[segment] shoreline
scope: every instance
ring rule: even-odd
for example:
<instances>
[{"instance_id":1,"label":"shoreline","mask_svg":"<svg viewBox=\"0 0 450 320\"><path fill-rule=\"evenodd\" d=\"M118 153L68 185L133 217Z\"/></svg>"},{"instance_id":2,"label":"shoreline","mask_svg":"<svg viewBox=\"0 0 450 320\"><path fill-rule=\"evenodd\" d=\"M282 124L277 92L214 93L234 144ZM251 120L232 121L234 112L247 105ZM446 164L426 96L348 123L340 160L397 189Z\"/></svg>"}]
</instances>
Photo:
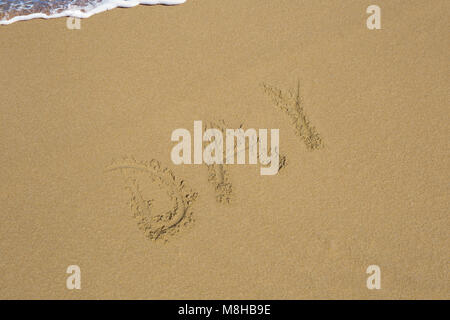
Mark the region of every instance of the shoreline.
<instances>
[{"instance_id":1,"label":"shoreline","mask_svg":"<svg viewBox=\"0 0 450 320\"><path fill-rule=\"evenodd\" d=\"M68 17L84 19L89 18L94 15L99 13L117 8L129 8L134 7L140 5L165 5L169 6L182 4L186 2L186 0L108 0L111 2L107 2L87 11L89 12L83 12L86 8L72 9L66 9L62 12L52 14L40 12L36 13L32 13L27 15L17 15L7 20L0 20L0 25L9 25L16 22L37 19L44 19L46 20L55 18Z\"/></svg>"}]
</instances>

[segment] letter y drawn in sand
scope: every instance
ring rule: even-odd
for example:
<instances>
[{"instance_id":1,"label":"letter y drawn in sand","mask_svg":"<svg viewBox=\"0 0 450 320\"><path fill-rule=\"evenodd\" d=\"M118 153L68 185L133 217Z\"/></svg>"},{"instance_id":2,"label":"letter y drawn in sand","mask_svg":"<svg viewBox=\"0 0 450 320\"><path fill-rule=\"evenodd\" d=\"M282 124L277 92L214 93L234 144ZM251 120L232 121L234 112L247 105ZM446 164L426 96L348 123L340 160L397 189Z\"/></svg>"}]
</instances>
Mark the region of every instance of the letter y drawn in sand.
<instances>
[{"instance_id":1,"label":"letter y drawn in sand","mask_svg":"<svg viewBox=\"0 0 450 320\"><path fill-rule=\"evenodd\" d=\"M322 148L324 146L322 138L315 128L310 122L306 115L302 98L300 94L300 86L299 82L296 93L291 90L287 92L283 92L279 89L263 83L264 90L278 109L285 112L289 116L296 131L296 135L302 139L308 150L314 150Z\"/></svg>"}]
</instances>

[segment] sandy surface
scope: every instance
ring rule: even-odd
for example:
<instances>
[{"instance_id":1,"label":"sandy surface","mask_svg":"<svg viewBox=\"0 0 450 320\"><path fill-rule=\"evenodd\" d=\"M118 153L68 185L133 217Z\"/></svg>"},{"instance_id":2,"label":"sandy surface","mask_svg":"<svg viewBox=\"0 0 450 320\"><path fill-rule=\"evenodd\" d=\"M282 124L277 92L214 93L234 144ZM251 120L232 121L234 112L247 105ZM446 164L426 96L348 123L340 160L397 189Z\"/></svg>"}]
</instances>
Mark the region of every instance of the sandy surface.
<instances>
[{"instance_id":1,"label":"sandy surface","mask_svg":"<svg viewBox=\"0 0 450 320\"><path fill-rule=\"evenodd\" d=\"M0 137L0 298L54 298L63 299L96 298L199 299L410 298L449 298L449 196L449 65L448 1L375 1L382 9L382 30L369 31L366 27L368 1L312 1L189 0L181 6L141 6L129 9L115 9L81 21L81 30L67 30L66 19L24 21L0 28ZM215 169L200 165L173 165L170 158L172 130L180 127L192 130L194 120L213 121L223 120L232 128L280 128L280 150L288 163L276 176L259 176L259 165L231 165L226 169L227 181L233 186L229 201L218 201L216 181L209 176ZM193 220L165 239L152 240L138 226L126 187L139 185L140 195L161 212L172 207L166 192L151 181L145 170L104 170L115 160L126 166L129 160L139 163L157 159L162 169L151 172L159 175L166 166L198 196L189 204ZM288 115L277 108L262 83L287 91L296 89L299 81L305 114L322 138L324 147L310 150L298 134ZM73 264L82 267L82 290L66 289L66 267ZM366 268L373 263L381 268L381 290L366 289Z\"/></svg>"}]
</instances>

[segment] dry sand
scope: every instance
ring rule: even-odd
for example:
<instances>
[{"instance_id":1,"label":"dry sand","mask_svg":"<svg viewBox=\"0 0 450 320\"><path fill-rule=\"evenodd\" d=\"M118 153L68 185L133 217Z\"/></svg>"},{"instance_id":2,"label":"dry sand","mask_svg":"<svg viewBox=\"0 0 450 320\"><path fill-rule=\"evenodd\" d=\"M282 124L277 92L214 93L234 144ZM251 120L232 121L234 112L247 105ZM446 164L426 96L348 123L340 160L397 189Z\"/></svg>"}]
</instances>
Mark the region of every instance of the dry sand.
<instances>
[{"instance_id":1,"label":"dry sand","mask_svg":"<svg viewBox=\"0 0 450 320\"><path fill-rule=\"evenodd\" d=\"M129 9L117 9L82 20L81 30L67 30L66 19L38 20L17 23L0 28L0 135L0 239L0 298L88 299L92 298L199 299L412 298L449 298L449 124L449 60L448 1L311 1L189 0L181 6L141 6ZM180 127L192 130L193 120L224 121L234 128L280 128L280 150L288 164L275 176L259 176L259 165L226 166L226 182L231 184L231 191L209 175L220 170L202 165L174 166L170 160L171 132ZM279 110L262 85L294 92L299 81L305 116L318 133L324 146L310 151L301 135L289 115ZM192 221L182 217L174 232L158 239L140 215L151 209L180 215L179 208L192 210ZM107 170L113 160L125 166L132 162L149 165L154 158L173 173L154 168L148 175L136 169ZM375 3L382 7L382 30L369 31L365 25L367 5ZM66 267L72 264L81 266L82 290L66 290ZM382 290L367 290L365 269L372 264L380 265ZM184 180L191 198L177 203L179 180ZM231 201L219 201L222 190ZM130 208L131 195L140 208ZM160 174L162 178L156 183L150 180Z\"/></svg>"}]
</instances>

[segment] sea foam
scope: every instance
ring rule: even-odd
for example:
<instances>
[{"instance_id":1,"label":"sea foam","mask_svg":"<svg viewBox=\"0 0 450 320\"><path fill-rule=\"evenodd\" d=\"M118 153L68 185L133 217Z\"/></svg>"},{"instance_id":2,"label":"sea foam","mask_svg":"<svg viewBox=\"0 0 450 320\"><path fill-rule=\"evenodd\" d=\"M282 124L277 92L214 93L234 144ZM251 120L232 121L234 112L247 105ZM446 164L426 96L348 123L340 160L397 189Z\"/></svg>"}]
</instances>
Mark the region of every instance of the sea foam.
<instances>
[{"instance_id":1,"label":"sea foam","mask_svg":"<svg viewBox=\"0 0 450 320\"><path fill-rule=\"evenodd\" d=\"M119 7L133 7L140 4L147 5L155 5L159 4L166 5L174 5L183 3L187 0L98 0L0 0L0 25L5 25L13 23L17 21L27 20L41 18L45 19L63 17L87 18L97 13L112 9Z\"/></svg>"}]
</instances>

